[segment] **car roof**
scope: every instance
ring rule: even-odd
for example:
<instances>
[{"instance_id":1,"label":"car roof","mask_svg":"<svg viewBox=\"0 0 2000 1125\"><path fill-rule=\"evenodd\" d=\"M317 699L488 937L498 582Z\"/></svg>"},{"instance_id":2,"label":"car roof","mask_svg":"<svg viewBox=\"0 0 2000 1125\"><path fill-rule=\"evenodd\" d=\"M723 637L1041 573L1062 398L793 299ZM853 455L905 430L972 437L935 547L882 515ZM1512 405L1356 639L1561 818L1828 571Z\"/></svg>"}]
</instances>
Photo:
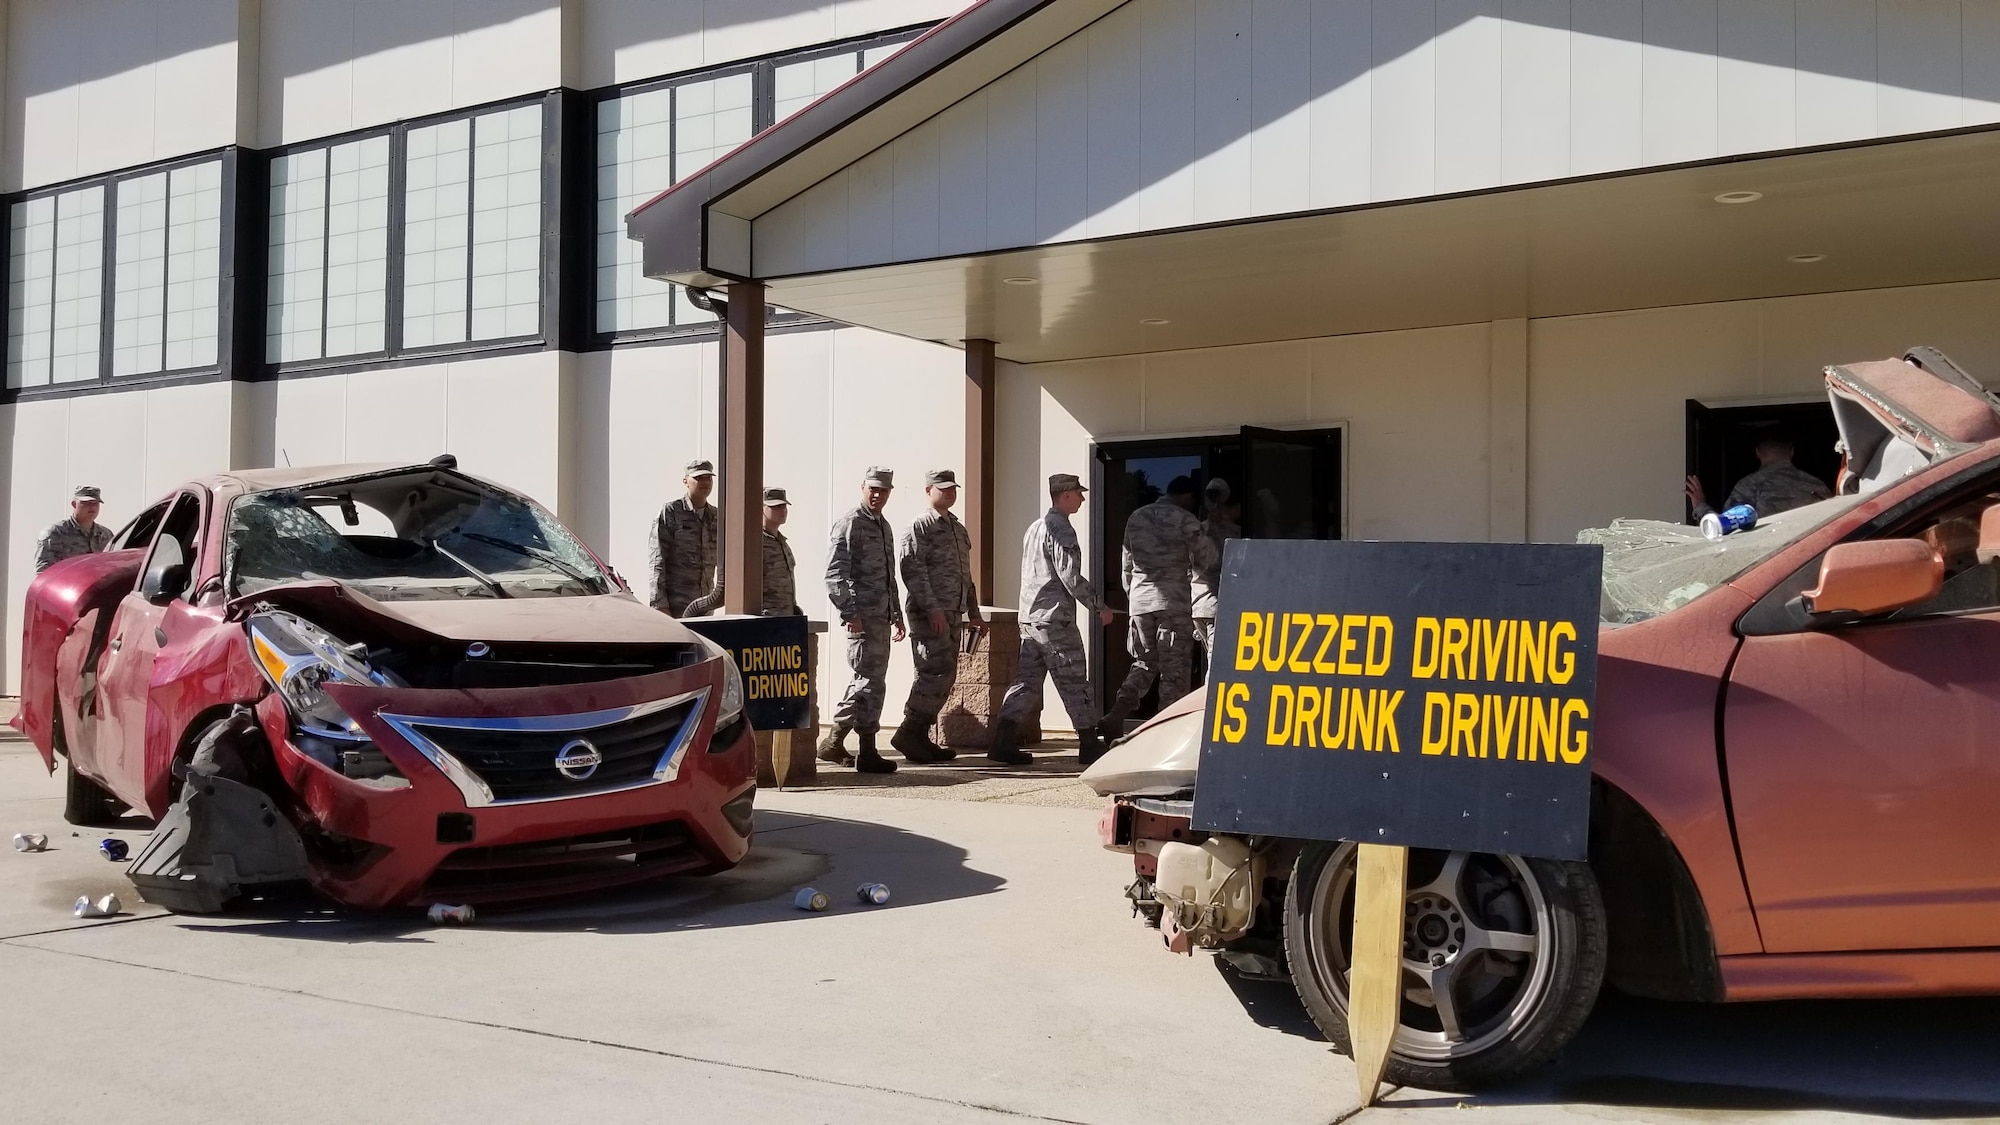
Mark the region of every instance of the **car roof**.
<instances>
[{"instance_id":1,"label":"car roof","mask_svg":"<svg viewBox=\"0 0 2000 1125\"><path fill-rule=\"evenodd\" d=\"M404 469L419 471L436 468L430 465L393 462L376 462L293 467L289 466L236 470L197 479L193 482L207 487L247 493L286 488L297 488L318 483Z\"/></svg>"}]
</instances>

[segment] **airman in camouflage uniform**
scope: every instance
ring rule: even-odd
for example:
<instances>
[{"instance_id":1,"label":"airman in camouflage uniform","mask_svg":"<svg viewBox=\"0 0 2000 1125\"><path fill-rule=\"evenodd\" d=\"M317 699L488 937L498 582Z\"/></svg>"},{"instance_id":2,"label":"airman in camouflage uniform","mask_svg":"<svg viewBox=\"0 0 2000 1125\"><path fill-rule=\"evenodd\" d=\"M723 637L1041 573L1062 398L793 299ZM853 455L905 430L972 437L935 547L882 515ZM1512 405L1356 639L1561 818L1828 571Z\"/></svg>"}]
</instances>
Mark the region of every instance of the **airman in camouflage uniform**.
<instances>
[{"instance_id":1,"label":"airman in camouflage uniform","mask_svg":"<svg viewBox=\"0 0 2000 1125\"><path fill-rule=\"evenodd\" d=\"M763 559L763 589L760 616L802 616L804 611L796 604L795 557L781 529L788 517L789 503L785 488L768 488L764 490Z\"/></svg>"},{"instance_id":2,"label":"airman in camouflage uniform","mask_svg":"<svg viewBox=\"0 0 2000 1125\"><path fill-rule=\"evenodd\" d=\"M1190 510L1194 500L1194 484L1185 476L1172 479L1163 498L1135 510L1126 523L1122 561L1123 582L1128 594L1128 649L1133 662L1102 727L1107 739L1121 736L1123 723L1157 679L1159 706L1164 708L1189 691L1193 636L1191 580L1194 572L1212 570L1217 564L1216 547Z\"/></svg>"},{"instance_id":3,"label":"airman in camouflage uniform","mask_svg":"<svg viewBox=\"0 0 2000 1125\"><path fill-rule=\"evenodd\" d=\"M926 474L926 494L931 506L902 534L900 564L916 677L905 706L905 718L892 740L892 746L911 762L950 760L955 752L932 741L929 734L955 683L962 623L977 631L984 627L972 574L970 533L950 510L957 500L958 483L952 470L940 469Z\"/></svg>"},{"instance_id":4,"label":"airman in camouflage uniform","mask_svg":"<svg viewBox=\"0 0 2000 1125\"><path fill-rule=\"evenodd\" d=\"M651 606L677 618L704 616L713 611L724 600L717 568L720 513L709 501L715 475L712 463L704 459L688 462L684 479L687 495L665 505L654 521L650 536Z\"/></svg>"},{"instance_id":5,"label":"airman in camouflage uniform","mask_svg":"<svg viewBox=\"0 0 2000 1125\"><path fill-rule=\"evenodd\" d=\"M1833 493L1824 481L1796 467L1791 460L1795 451L1792 439L1786 430L1774 425L1764 430L1755 449L1761 466L1735 483L1722 508L1749 505L1761 519L1829 498ZM1716 510L1709 505L1698 477L1690 475L1686 491L1696 520Z\"/></svg>"},{"instance_id":6,"label":"airman in camouflage uniform","mask_svg":"<svg viewBox=\"0 0 2000 1125\"><path fill-rule=\"evenodd\" d=\"M879 754L876 745L891 643L905 638L905 628L897 598L894 533L880 513L893 490L893 472L883 467L871 467L864 476L861 504L836 519L830 533L826 582L833 609L845 626L851 681L835 712L834 724L817 749L820 759L838 764L852 764L860 772L891 773L897 766ZM850 756L842 743L850 729L860 735L860 753Z\"/></svg>"},{"instance_id":7,"label":"airman in camouflage uniform","mask_svg":"<svg viewBox=\"0 0 2000 1125\"><path fill-rule=\"evenodd\" d=\"M106 550L114 536L112 530L96 522L101 509L101 492L96 486L79 486L74 491L71 503L72 516L50 526L37 541L34 559L35 572L39 573L56 563L81 554L96 553Z\"/></svg>"},{"instance_id":8,"label":"airman in camouflage uniform","mask_svg":"<svg viewBox=\"0 0 2000 1125\"><path fill-rule=\"evenodd\" d=\"M1017 747L1016 725L1041 701L1044 677L1053 677L1059 695L1077 731L1081 758L1086 766L1102 755L1104 746L1090 694L1082 638L1074 619L1077 602L1096 614L1100 624L1110 624L1112 613L1082 573L1079 544L1070 518L1083 506L1086 490L1074 474L1054 474L1049 479L1051 509L1024 534L1019 605L1021 634L1017 674L1004 697L989 758L1005 764L1023 764L1033 759Z\"/></svg>"},{"instance_id":9,"label":"airman in camouflage uniform","mask_svg":"<svg viewBox=\"0 0 2000 1125\"><path fill-rule=\"evenodd\" d=\"M1216 547L1217 564L1197 571L1193 577L1193 622L1196 639L1203 649L1205 668L1212 668L1215 625L1219 605L1220 557L1223 544L1229 539L1242 537L1242 530L1236 519L1241 510L1225 481L1217 478L1210 481L1205 491L1209 515L1200 525Z\"/></svg>"}]
</instances>

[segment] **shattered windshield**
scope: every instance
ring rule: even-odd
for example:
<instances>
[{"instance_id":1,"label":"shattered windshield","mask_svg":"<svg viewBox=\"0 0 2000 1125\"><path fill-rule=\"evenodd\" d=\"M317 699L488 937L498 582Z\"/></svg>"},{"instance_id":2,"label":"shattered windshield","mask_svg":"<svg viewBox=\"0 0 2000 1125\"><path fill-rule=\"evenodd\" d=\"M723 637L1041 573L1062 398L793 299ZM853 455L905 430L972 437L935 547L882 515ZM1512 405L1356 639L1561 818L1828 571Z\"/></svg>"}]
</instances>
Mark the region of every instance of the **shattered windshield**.
<instances>
[{"instance_id":1,"label":"shattered windshield","mask_svg":"<svg viewBox=\"0 0 2000 1125\"><path fill-rule=\"evenodd\" d=\"M554 517L520 497L455 473L426 469L324 485L247 494L235 501L230 514L228 560L231 597L251 594L276 584L335 579L379 600L575 596L610 592L616 587L585 548Z\"/></svg>"},{"instance_id":2,"label":"shattered windshield","mask_svg":"<svg viewBox=\"0 0 2000 1125\"><path fill-rule=\"evenodd\" d=\"M1635 623L1666 613L1725 583L1822 524L1858 504L1864 497L1854 494L1821 501L1759 520L1754 527L1712 542L1696 527L1644 519L1621 519L1604 528L1586 529L1578 534L1577 542L1604 546L1601 616L1608 623Z\"/></svg>"}]
</instances>

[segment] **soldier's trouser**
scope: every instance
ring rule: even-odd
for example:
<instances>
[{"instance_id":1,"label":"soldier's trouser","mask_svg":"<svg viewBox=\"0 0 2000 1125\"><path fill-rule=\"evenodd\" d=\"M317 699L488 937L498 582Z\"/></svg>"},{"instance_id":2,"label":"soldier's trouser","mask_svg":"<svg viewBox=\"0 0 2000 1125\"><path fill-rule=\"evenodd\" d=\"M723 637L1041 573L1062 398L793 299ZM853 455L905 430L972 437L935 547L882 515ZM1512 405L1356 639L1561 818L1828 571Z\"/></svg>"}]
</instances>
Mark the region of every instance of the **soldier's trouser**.
<instances>
[{"instance_id":1,"label":"soldier's trouser","mask_svg":"<svg viewBox=\"0 0 2000 1125\"><path fill-rule=\"evenodd\" d=\"M918 613L910 616L908 628L915 671L915 679L906 703L906 712L936 717L950 696L956 678L960 614L946 613L946 633L939 634L932 630L927 614Z\"/></svg>"},{"instance_id":2,"label":"soldier's trouser","mask_svg":"<svg viewBox=\"0 0 2000 1125\"><path fill-rule=\"evenodd\" d=\"M1204 667L1209 670L1209 679L1212 679L1214 664L1213 650L1215 630L1215 619L1211 617L1197 617L1192 620L1196 642L1201 646L1204 656Z\"/></svg>"},{"instance_id":3,"label":"soldier's trouser","mask_svg":"<svg viewBox=\"0 0 2000 1125\"><path fill-rule=\"evenodd\" d=\"M849 684L835 711L834 721L863 734L879 731L881 713L884 705L885 681L891 651L891 624L887 619L863 618L864 627L862 633L846 632L846 653L851 676Z\"/></svg>"},{"instance_id":4,"label":"soldier's trouser","mask_svg":"<svg viewBox=\"0 0 2000 1125\"><path fill-rule=\"evenodd\" d=\"M1188 693L1192 659L1193 627L1191 616L1184 612L1156 612L1132 615L1128 631L1128 648L1133 661L1109 714L1121 719L1129 715L1157 678L1159 707L1163 708Z\"/></svg>"},{"instance_id":5,"label":"soldier's trouser","mask_svg":"<svg viewBox=\"0 0 2000 1125\"><path fill-rule=\"evenodd\" d=\"M1002 702L999 719L1019 722L1041 700L1044 677L1052 677L1065 708L1077 730L1083 732L1097 725L1098 717L1091 702L1082 637L1076 625L1070 623L1022 624L1017 673Z\"/></svg>"}]
</instances>

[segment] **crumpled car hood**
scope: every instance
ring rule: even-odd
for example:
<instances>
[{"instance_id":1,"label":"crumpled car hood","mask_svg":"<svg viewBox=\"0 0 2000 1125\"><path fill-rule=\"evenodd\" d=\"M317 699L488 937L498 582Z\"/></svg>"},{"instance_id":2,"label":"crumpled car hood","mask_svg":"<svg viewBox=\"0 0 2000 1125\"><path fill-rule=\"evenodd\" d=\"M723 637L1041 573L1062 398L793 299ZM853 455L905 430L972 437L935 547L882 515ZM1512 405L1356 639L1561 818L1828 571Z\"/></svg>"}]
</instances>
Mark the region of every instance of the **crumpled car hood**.
<instances>
[{"instance_id":1,"label":"crumpled car hood","mask_svg":"<svg viewBox=\"0 0 2000 1125\"><path fill-rule=\"evenodd\" d=\"M501 643L556 643L645 644L693 642L694 634L675 620L626 594L506 599L470 598L382 601L333 581L313 581L266 588L231 602L232 615L264 602L296 610L330 628L341 616L360 615L374 618L383 626L455 641Z\"/></svg>"}]
</instances>

